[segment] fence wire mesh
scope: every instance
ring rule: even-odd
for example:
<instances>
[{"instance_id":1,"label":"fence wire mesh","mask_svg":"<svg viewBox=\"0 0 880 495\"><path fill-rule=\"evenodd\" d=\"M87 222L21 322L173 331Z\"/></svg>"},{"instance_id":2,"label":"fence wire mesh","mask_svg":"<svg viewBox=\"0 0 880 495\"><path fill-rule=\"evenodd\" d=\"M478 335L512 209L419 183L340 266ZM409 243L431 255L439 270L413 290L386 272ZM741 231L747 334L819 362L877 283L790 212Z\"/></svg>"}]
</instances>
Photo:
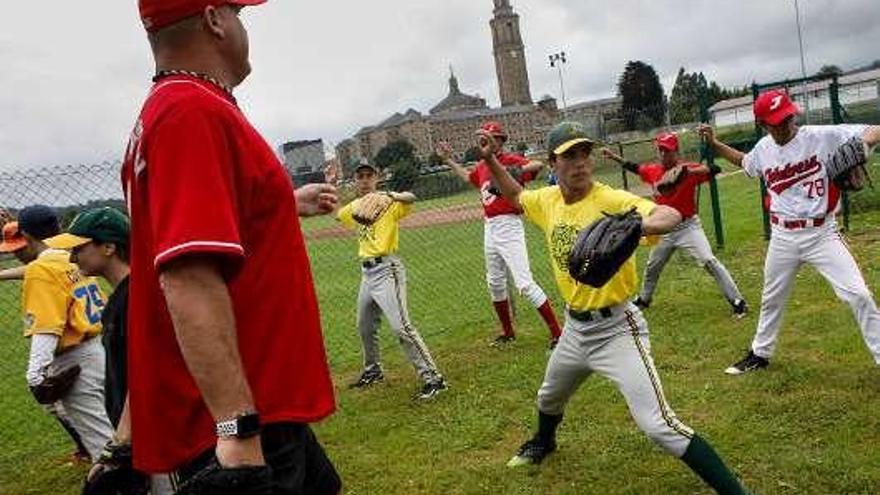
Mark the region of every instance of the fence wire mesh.
<instances>
[{"instance_id":1,"label":"fence wire mesh","mask_svg":"<svg viewBox=\"0 0 880 495\"><path fill-rule=\"evenodd\" d=\"M497 333L497 324L486 286L483 250L483 221L478 192L446 169L418 176L411 189L421 198L414 214L404 220L399 249L409 275L408 297L411 318L430 346L440 334L453 335L457 332L483 332L487 342ZM20 282L3 280L0 285L0 396L3 400L0 424L5 446L0 452L0 493L18 493L3 488L7 481L58 469L59 494L73 492L64 470L74 469L63 462L75 448L62 429L33 401L24 379L29 343L21 334ZM308 242L311 262L320 302L326 345L334 373L346 379L359 373L361 350L356 325L356 303L360 277L355 234L342 228L331 216L306 219L301 225ZM57 208L65 227L81 209L102 205L123 206L118 163L94 164L0 173L0 205L14 214L24 206L42 203ZM562 311L541 233L531 226L525 227L534 278ZM620 166L595 154L594 176L602 182L642 194L648 193L631 174L625 181ZM657 159L649 133L606 145L629 161L642 162ZM525 338L547 339L547 332L539 317L526 300L513 296L519 307L516 325ZM699 161L699 138L691 125L669 127L680 134L684 159ZM880 124L880 107L855 105L843 108L853 121ZM880 208L880 193L871 190L853 197L853 211ZM383 326L382 347L390 362L405 365L392 334ZM740 137L754 131L750 126L719 130L721 136ZM16 267L18 262L7 256L0 259L0 268ZM350 185L341 189L343 203L354 198ZM533 184L532 188L547 183L546 171ZM546 161L546 155L534 154L532 159ZM431 349L439 356L442 367L442 349ZM205 214L210 214L210 205L205 205ZM760 214L756 203L754 215Z\"/></svg>"}]
</instances>

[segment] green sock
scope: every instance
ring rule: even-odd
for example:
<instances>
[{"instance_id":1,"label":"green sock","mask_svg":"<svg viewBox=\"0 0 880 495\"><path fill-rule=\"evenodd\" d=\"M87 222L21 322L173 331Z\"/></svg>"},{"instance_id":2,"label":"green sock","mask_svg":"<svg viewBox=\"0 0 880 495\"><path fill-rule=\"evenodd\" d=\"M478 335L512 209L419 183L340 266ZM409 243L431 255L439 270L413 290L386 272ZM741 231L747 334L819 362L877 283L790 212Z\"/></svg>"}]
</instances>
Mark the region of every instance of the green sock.
<instances>
[{"instance_id":1,"label":"green sock","mask_svg":"<svg viewBox=\"0 0 880 495\"><path fill-rule=\"evenodd\" d=\"M742 486L736 477L728 468L710 444L695 434L681 459L701 478L720 495L748 495L748 491Z\"/></svg>"}]
</instances>

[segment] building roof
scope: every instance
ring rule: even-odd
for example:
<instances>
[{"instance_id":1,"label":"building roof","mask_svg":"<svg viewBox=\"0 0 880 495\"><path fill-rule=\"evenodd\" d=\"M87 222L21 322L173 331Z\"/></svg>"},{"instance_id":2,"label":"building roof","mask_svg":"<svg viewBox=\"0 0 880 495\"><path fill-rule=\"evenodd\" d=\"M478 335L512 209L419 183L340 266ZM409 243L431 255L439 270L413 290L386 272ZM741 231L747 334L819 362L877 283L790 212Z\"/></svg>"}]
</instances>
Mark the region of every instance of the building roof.
<instances>
[{"instance_id":1,"label":"building roof","mask_svg":"<svg viewBox=\"0 0 880 495\"><path fill-rule=\"evenodd\" d=\"M843 87L873 81L880 81L880 68L847 73L838 77L838 84ZM709 112L715 112L742 107L751 107L753 103L753 95L746 96L724 100L718 102L709 108ZM810 83L805 86L808 92L826 89L830 86L831 79L827 79L821 81ZM802 94L804 87L800 84L789 85L789 93L793 96Z\"/></svg>"},{"instance_id":2,"label":"building roof","mask_svg":"<svg viewBox=\"0 0 880 495\"><path fill-rule=\"evenodd\" d=\"M283 154L293 150L307 147L319 145L323 147L323 143L322 139L317 139L313 140L301 140L282 143Z\"/></svg>"},{"instance_id":3,"label":"building roof","mask_svg":"<svg viewBox=\"0 0 880 495\"><path fill-rule=\"evenodd\" d=\"M568 106L565 112L571 112L588 109L597 109L606 106L613 105L617 105L622 102L622 98L618 96L614 97L611 97L578 103Z\"/></svg>"},{"instance_id":4,"label":"building roof","mask_svg":"<svg viewBox=\"0 0 880 495\"><path fill-rule=\"evenodd\" d=\"M469 95L461 92L455 74L451 73L449 81L449 94L428 112L433 115L461 110L487 108L486 101L478 96Z\"/></svg>"}]
</instances>

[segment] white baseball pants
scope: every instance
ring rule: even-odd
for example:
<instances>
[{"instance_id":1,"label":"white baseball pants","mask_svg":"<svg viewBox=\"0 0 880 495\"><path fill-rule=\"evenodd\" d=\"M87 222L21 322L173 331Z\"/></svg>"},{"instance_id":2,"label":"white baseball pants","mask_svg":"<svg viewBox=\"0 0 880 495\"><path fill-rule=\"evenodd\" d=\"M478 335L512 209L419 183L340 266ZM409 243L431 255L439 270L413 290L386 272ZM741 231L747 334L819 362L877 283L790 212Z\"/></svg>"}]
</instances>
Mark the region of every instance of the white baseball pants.
<instances>
[{"instance_id":1,"label":"white baseball pants","mask_svg":"<svg viewBox=\"0 0 880 495\"><path fill-rule=\"evenodd\" d=\"M485 219L484 234L484 252L486 264L486 278L491 298L495 302L508 300L507 275L509 271L516 288L534 307L539 308L547 301L547 296L541 287L535 282L531 271L525 239L525 233L522 218L518 215L508 214Z\"/></svg>"},{"instance_id":2,"label":"white baseball pants","mask_svg":"<svg viewBox=\"0 0 880 495\"><path fill-rule=\"evenodd\" d=\"M765 262L763 290L760 315L757 330L752 345L752 350L756 355L769 359L774 354L785 305L794 283L796 274L802 264L811 264L829 282L838 297L849 305L858 323L864 340L875 361L880 365L880 312L854 258L837 228L835 221L821 227L787 230L774 225Z\"/></svg>"}]
</instances>

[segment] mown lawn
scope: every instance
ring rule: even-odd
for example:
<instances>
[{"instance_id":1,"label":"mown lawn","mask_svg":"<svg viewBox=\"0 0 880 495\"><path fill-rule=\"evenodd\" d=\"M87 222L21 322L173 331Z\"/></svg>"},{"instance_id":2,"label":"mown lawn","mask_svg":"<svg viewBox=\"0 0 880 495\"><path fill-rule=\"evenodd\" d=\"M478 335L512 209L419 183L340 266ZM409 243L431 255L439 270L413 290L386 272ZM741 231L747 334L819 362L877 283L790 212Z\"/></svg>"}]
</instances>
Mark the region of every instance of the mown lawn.
<instances>
[{"instance_id":1,"label":"mown lawn","mask_svg":"<svg viewBox=\"0 0 880 495\"><path fill-rule=\"evenodd\" d=\"M400 249L409 271L411 313L452 388L430 404L415 403L409 399L419 383L387 329L382 327L386 383L366 391L350 392L344 385L359 373L360 351L355 325L355 300L359 276L353 239L330 239L311 243L310 250L321 303L327 346L337 386L339 411L316 429L338 467L350 494L425 494L708 493L701 483L677 460L662 454L636 429L622 400L610 384L596 376L586 383L571 403L559 436L560 449L538 469L510 470L503 465L534 428L534 398L546 361L546 330L526 301L517 301L520 339L507 350L487 348L496 325L483 282L482 230L479 221L404 231ZM876 413L880 400L880 371L872 362L849 311L812 269L802 269L788 307L777 357L767 371L734 379L721 372L747 349L756 323L766 245L762 237L757 184L739 174L720 181L727 247L717 254L732 272L755 312L735 323L711 278L684 256L677 255L664 272L654 306L648 312L654 354L670 403L682 419L710 440L756 493L875 494L880 486L880 420ZM65 465L64 458L71 448L62 431L34 405L22 383L27 349L20 335L15 283L0 284L0 329L0 385L4 447L0 452L0 493L75 493L84 468ZM879 286L880 210L856 208L849 239L871 288ZM540 234L529 227L529 245L534 275L560 307ZM704 225L711 238L712 223L704 193ZM856 204L871 204L879 193L867 190ZM646 251L641 249L638 260L643 267Z\"/></svg>"}]
</instances>

